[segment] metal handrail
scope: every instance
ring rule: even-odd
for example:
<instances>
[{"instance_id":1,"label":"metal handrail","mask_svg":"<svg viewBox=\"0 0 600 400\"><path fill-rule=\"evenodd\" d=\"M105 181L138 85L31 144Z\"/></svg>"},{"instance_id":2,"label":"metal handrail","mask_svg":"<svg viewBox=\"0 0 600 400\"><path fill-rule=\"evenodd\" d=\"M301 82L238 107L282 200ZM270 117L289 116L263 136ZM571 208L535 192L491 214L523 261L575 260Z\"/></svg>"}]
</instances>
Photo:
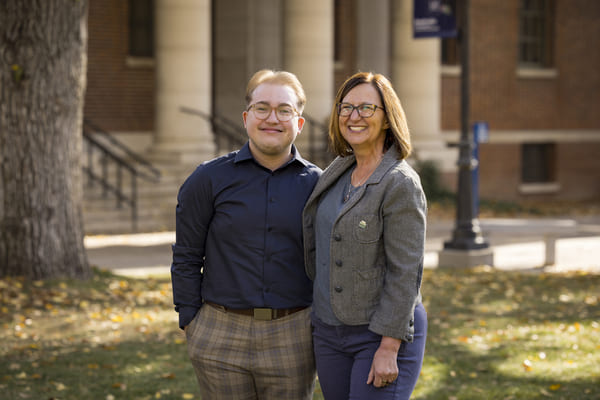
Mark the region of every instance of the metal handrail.
<instances>
[{"instance_id":1,"label":"metal handrail","mask_svg":"<svg viewBox=\"0 0 600 400\"><path fill-rule=\"evenodd\" d=\"M325 124L318 121L306 114L302 115L308 124L309 147L308 151L310 160L324 169L334 158L333 154L330 152L327 139L328 133L328 128ZM324 137L325 140L320 140Z\"/></svg>"},{"instance_id":2,"label":"metal handrail","mask_svg":"<svg viewBox=\"0 0 600 400\"><path fill-rule=\"evenodd\" d=\"M216 114L208 114L202 111L188 107L182 106L179 111L189 114L195 115L200 117L211 124L214 137L215 149L215 157L223 153L221 152L229 152L240 148L246 143L247 137L245 129L224 117Z\"/></svg>"},{"instance_id":3,"label":"metal handrail","mask_svg":"<svg viewBox=\"0 0 600 400\"><path fill-rule=\"evenodd\" d=\"M199 110L188 107L182 106L179 111L186 113L199 116L210 123L213 131L215 146L215 157L224 152L232 151L238 149L245 144L248 139L246 131L243 127L237 124L217 113L209 114ZM303 116L308 124L308 134L309 138L308 159L318 165L325 167L333 158L327 147L327 141L318 140L318 135L327 135L327 127L308 115L304 114Z\"/></svg>"},{"instance_id":4,"label":"metal handrail","mask_svg":"<svg viewBox=\"0 0 600 400\"><path fill-rule=\"evenodd\" d=\"M84 133L89 132L85 130L86 126L92 129L94 134L102 137L106 140L111 143L111 145L119 149L125 153L127 157L148 170L150 174L144 174L149 179L160 178L161 172L153 166L150 162L131 150L131 149L94 123L88 119L84 118Z\"/></svg>"},{"instance_id":5,"label":"metal handrail","mask_svg":"<svg viewBox=\"0 0 600 400\"><path fill-rule=\"evenodd\" d=\"M87 164L82 167L88 178L87 186L92 188L96 182L102 189L102 197L107 198L110 193L116 197L116 206L120 209L124 203L130 204L131 210L132 231L137 232L138 211L137 177L154 182L158 182L161 175L160 171L151 165L151 164L108 133L88 120L84 118L83 131L83 137L87 145ZM126 194L123 187L123 169L129 173L131 178L130 185L131 189L130 196ZM98 140L96 136L102 137L113 147L118 149L125 154L128 158L121 157L115 150ZM116 182L112 183L108 171L110 164L116 167L116 174L114 178ZM97 173L94 155L98 151L101 171Z\"/></svg>"}]
</instances>

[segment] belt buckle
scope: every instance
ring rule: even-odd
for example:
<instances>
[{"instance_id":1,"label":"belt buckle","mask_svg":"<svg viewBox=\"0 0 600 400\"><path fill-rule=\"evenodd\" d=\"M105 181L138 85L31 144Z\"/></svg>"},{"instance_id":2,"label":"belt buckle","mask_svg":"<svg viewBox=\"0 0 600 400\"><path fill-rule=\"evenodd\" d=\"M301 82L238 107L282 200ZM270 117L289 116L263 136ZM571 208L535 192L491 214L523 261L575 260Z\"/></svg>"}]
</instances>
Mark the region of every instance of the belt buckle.
<instances>
[{"instance_id":1,"label":"belt buckle","mask_svg":"<svg viewBox=\"0 0 600 400\"><path fill-rule=\"evenodd\" d=\"M269 308L255 308L253 309L254 313L253 315L254 319L264 321L269 321L273 319L272 316L272 310Z\"/></svg>"}]
</instances>

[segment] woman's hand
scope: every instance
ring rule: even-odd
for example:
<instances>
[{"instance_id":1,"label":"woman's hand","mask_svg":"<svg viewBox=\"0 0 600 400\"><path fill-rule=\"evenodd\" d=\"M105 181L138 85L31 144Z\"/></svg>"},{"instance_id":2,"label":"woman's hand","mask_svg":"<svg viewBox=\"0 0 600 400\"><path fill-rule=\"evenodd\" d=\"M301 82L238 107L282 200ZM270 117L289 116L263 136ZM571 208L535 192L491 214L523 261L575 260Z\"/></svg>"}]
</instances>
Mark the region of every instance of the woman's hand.
<instances>
[{"instance_id":1,"label":"woman's hand","mask_svg":"<svg viewBox=\"0 0 600 400\"><path fill-rule=\"evenodd\" d=\"M374 356L368 377L367 384L372 384L376 387L383 387L392 382L397 378L398 374L397 357L401 342L401 340L389 337L382 337L380 345Z\"/></svg>"}]
</instances>

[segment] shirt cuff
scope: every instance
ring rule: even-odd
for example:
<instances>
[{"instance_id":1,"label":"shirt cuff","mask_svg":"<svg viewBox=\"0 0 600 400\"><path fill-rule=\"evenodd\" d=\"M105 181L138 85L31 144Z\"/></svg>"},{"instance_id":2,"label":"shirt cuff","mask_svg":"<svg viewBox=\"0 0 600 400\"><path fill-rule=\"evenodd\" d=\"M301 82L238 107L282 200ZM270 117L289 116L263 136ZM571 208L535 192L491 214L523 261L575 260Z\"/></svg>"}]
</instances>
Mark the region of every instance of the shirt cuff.
<instances>
[{"instance_id":1,"label":"shirt cuff","mask_svg":"<svg viewBox=\"0 0 600 400\"><path fill-rule=\"evenodd\" d=\"M200 308L190 307L181 307L179 310L179 326L183 331L184 327L185 327L191 323L197 313L199 309Z\"/></svg>"}]
</instances>

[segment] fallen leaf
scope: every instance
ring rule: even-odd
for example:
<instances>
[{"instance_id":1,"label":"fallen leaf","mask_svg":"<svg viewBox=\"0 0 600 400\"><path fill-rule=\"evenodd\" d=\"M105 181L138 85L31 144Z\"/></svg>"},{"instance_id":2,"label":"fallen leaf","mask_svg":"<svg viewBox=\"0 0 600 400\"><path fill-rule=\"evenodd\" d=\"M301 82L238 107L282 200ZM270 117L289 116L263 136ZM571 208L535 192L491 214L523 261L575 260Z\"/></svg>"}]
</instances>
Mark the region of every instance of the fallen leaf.
<instances>
[{"instance_id":1,"label":"fallen leaf","mask_svg":"<svg viewBox=\"0 0 600 400\"><path fill-rule=\"evenodd\" d=\"M126 390L127 388L126 384L119 382L112 384L112 386L110 387L122 390Z\"/></svg>"},{"instance_id":2,"label":"fallen leaf","mask_svg":"<svg viewBox=\"0 0 600 400\"><path fill-rule=\"evenodd\" d=\"M111 317L111 321L114 322L123 322L123 317L119 315L114 315L112 316Z\"/></svg>"}]
</instances>

